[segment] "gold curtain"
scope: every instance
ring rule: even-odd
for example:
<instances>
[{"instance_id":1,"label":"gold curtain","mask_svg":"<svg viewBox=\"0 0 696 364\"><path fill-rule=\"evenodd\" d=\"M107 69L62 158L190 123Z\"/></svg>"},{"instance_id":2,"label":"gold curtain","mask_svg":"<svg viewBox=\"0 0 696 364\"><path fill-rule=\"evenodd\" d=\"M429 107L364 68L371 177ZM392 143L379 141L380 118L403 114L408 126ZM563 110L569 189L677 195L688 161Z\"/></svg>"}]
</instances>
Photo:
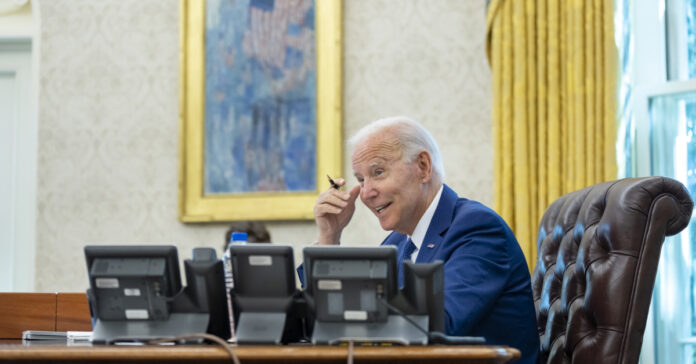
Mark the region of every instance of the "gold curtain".
<instances>
[{"instance_id":1,"label":"gold curtain","mask_svg":"<svg viewBox=\"0 0 696 364\"><path fill-rule=\"evenodd\" d=\"M617 50L614 39L613 0L491 0L487 15L487 53L493 76L493 116L495 191L495 208L513 229L524 252L531 270L537 260L536 241L538 224L546 207L560 195L600 182L617 178L616 151Z\"/></svg>"}]
</instances>

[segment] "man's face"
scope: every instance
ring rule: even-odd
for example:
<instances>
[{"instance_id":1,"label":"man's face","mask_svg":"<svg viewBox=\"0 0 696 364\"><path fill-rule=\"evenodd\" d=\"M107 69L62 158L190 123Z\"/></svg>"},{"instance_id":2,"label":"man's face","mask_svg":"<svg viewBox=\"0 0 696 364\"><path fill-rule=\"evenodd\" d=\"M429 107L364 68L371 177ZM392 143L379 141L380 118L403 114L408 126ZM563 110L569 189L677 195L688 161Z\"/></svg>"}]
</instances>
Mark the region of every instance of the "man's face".
<instances>
[{"instance_id":1,"label":"man's face","mask_svg":"<svg viewBox=\"0 0 696 364\"><path fill-rule=\"evenodd\" d=\"M389 131L385 130L374 135L356 145L352 157L352 166L354 173L361 187L360 196L363 203L378 217L381 227L385 230L391 230L406 234L412 234L420 218L427 208L428 200L426 187L423 173L418 169L418 164L404 159L402 154L401 147L397 140L391 136Z\"/></svg>"}]
</instances>

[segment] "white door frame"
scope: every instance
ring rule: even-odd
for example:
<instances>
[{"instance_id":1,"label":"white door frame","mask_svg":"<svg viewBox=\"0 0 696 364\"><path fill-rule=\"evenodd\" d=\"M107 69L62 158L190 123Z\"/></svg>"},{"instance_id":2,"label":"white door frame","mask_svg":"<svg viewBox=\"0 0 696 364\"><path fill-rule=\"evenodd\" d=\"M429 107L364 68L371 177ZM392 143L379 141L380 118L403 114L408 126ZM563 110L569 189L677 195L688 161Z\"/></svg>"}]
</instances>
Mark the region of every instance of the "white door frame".
<instances>
[{"instance_id":1,"label":"white door frame","mask_svg":"<svg viewBox=\"0 0 696 364\"><path fill-rule=\"evenodd\" d=\"M37 163L38 137L36 76L34 63L37 58L32 50L32 37L27 37L0 38L0 72L12 96L10 117L0 121L3 129L11 131L11 135L2 135L3 140L8 141L12 145L2 149L10 150L11 156L3 161L0 177L10 190L1 192L9 199L2 202L0 216L4 216L0 230L0 264L8 264L12 267L6 271L11 277L0 277L0 290L30 292L35 290L36 203L37 177Z\"/></svg>"}]
</instances>

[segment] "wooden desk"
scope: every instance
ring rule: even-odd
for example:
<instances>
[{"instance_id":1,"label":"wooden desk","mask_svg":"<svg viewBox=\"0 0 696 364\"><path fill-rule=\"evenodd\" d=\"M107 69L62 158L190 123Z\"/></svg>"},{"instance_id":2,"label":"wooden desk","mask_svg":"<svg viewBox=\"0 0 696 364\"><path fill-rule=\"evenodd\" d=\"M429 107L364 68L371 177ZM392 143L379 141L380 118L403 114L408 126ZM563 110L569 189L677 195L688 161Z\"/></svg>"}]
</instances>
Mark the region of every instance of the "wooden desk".
<instances>
[{"instance_id":1,"label":"wooden desk","mask_svg":"<svg viewBox=\"0 0 696 364\"><path fill-rule=\"evenodd\" d=\"M88 331L92 330L89 308L85 293L0 293L0 339L21 339L23 330L68 331Z\"/></svg>"},{"instance_id":2,"label":"wooden desk","mask_svg":"<svg viewBox=\"0 0 696 364\"><path fill-rule=\"evenodd\" d=\"M164 362L177 363L192 362L219 363L230 362L228 355L222 348L214 346L179 346L139 347L36 345L27 346L0 341L0 361L25 362L77 362L83 363L98 362L127 362L131 363ZM354 347L354 363L509 363L520 357L520 352L513 348L489 346L440 346L414 347ZM345 363L347 359L348 347L304 346L244 346L234 348L242 363Z\"/></svg>"},{"instance_id":3,"label":"wooden desk","mask_svg":"<svg viewBox=\"0 0 696 364\"><path fill-rule=\"evenodd\" d=\"M51 363L60 362L99 363L112 362L144 363L153 362L184 363L189 362L220 363L230 362L227 352L219 346L159 346L137 347L113 346L68 346L64 344L46 344L37 341L25 346L19 339L23 330L76 331L91 331L91 325L86 297L84 293L0 293L0 338L10 338L14 340L0 340L0 362L38 362ZM509 363L520 357L520 351L511 348L488 346L438 346L414 347L354 347L354 363ZM308 346L243 346L234 348L242 363L346 363L348 355L348 347Z\"/></svg>"}]
</instances>

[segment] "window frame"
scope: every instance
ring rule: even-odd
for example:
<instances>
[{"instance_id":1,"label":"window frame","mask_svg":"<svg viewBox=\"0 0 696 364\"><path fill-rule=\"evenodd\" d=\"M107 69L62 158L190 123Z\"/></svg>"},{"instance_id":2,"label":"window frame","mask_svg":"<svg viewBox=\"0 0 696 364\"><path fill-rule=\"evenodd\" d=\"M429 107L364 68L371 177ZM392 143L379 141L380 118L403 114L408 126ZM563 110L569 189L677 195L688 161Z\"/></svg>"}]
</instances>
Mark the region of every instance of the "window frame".
<instances>
[{"instance_id":1,"label":"window frame","mask_svg":"<svg viewBox=\"0 0 696 364\"><path fill-rule=\"evenodd\" d=\"M684 51L687 47L679 48L678 44L686 45L686 20L683 9L686 0L643 0L635 2L628 0L620 0L623 6L631 6L631 31L629 52L633 51L630 74L629 120L625 125L630 136L631 176L649 176L653 173L651 142L650 100L656 97L692 92L696 93L696 79L682 81L678 80L672 81L667 77L678 78L684 70L688 79L688 64L684 64ZM689 247L689 235L687 230L675 238L670 238L664 242L654 291L647 322L640 359L641 364L666 363L677 363L681 358L687 361L693 357L693 346L696 342L696 336L683 335L691 326L691 312L688 308L688 290L676 290L678 297L660 297L659 292L690 284L689 277L684 277L682 259L677 258L684 246ZM657 314L664 310L666 299L677 300L677 312L669 317ZM681 175L676 169L674 178L686 184L686 171ZM665 264L664 260L675 259L677 264ZM622 40L617 30L617 41L620 45ZM681 311L685 311L689 319L685 320ZM671 278L678 277L676 282Z\"/></svg>"}]
</instances>

